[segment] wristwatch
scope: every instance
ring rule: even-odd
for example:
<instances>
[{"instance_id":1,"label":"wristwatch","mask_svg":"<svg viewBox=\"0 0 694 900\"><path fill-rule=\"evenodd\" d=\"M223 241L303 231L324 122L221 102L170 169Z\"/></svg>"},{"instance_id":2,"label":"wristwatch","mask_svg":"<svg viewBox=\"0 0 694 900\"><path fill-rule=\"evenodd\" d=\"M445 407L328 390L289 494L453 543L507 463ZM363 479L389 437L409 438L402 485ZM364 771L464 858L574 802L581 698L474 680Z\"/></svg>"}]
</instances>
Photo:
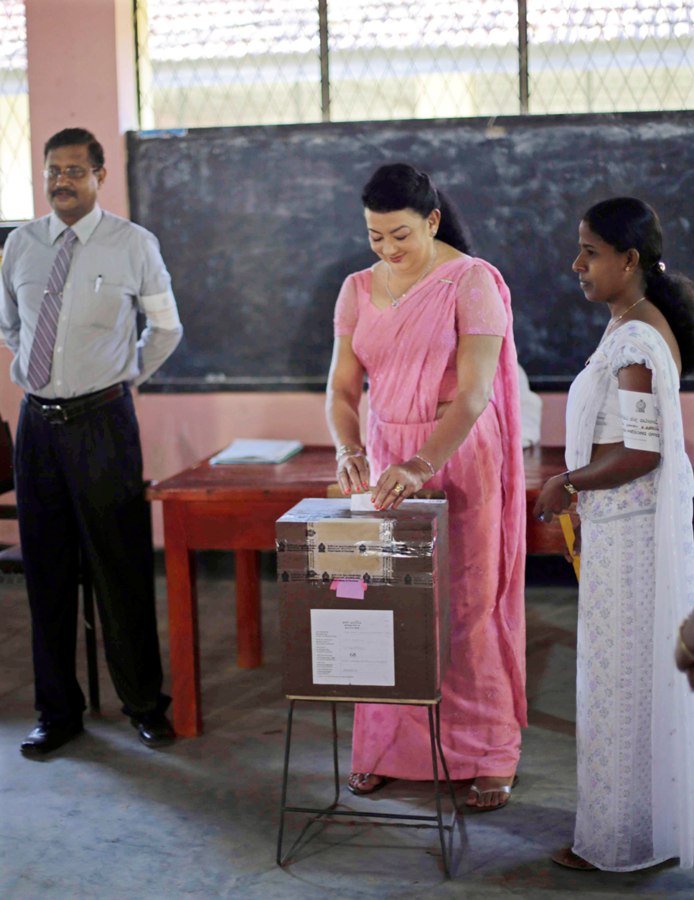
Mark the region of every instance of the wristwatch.
<instances>
[{"instance_id":1,"label":"wristwatch","mask_svg":"<svg viewBox=\"0 0 694 900\"><path fill-rule=\"evenodd\" d=\"M573 485L570 479L570 473L568 470L563 473L564 481L564 489L571 495L577 494L578 492L577 488Z\"/></svg>"}]
</instances>

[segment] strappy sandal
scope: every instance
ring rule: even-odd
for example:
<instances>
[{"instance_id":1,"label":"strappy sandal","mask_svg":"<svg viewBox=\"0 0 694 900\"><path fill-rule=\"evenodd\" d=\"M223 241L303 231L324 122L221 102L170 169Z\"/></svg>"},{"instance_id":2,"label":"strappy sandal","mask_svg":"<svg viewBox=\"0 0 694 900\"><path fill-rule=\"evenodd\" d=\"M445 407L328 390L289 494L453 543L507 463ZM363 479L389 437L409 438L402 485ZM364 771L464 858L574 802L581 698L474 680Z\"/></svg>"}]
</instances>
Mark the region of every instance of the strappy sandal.
<instances>
[{"instance_id":1,"label":"strappy sandal","mask_svg":"<svg viewBox=\"0 0 694 900\"><path fill-rule=\"evenodd\" d=\"M551 857L552 862L563 867L575 870L584 871L596 871L597 867L593 865L586 860L574 853L570 847L565 847L555 852Z\"/></svg>"},{"instance_id":2,"label":"strappy sandal","mask_svg":"<svg viewBox=\"0 0 694 900\"><path fill-rule=\"evenodd\" d=\"M355 795L368 795L380 790L394 779L385 776L373 775L370 773L352 773L349 777L347 785L348 789ZM373 785L362 789L359 785L368 778L376 778L381 779Z\"/></svg>"},{"instance_id":3,"label":"strappy sandal","mask_svg":"<svg viewBox=\"0 0 694 900\"><path fill-rule=\"evenodd\" d=\"M518 782L518 776L515 775L511 785L504 785L481 791L474 783L470 786L469 791L475 795L478 801L488 795L501 793L507 795L507 799L493 806L479 806L465 803L465 811L473 813L482 813L496 811L507 806L509 801L512 790Z\"/></svg>"}]
</instances>

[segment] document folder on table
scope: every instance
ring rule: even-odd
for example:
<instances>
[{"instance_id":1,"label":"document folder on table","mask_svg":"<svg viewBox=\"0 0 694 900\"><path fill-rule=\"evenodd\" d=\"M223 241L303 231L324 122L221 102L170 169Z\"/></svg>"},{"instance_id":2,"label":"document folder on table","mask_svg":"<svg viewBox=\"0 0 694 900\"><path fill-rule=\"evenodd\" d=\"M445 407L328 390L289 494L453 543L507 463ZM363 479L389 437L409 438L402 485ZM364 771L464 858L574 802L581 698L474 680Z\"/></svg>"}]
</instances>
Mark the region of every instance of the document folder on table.
<instances>
[{"instance_id":1,"label":"document folder on table","mask_svg":"<svg viewBox=\"0 0 694 900\"><path fill-rule=\"evenodd\" d=\"M285 461L303 449L302 443L296 440L248 439L236 439L228 446L210 459L210 463L214 465L225 464L251 464L280 463Z\"/></svg>"}]
</instances>

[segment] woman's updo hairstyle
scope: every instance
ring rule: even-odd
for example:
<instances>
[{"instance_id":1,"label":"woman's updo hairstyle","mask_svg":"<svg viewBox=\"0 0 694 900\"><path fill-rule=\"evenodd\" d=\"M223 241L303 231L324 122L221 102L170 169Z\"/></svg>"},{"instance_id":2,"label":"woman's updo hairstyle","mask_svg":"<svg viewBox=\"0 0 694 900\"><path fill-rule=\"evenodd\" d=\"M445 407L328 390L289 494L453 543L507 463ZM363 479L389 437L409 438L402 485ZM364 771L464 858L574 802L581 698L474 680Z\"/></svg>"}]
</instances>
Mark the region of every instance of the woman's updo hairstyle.
<instances>
[{"instance_id":1,"label":"woman's updo hairstyle","mask_svg":"<svg viewBox=\"0 0 694 900\"><path fill-rule=\"evenodd\" d=\"M435 186L427 173L418 170L406 163L396 163L381 166L372 176L364 187L361 197L364 207L375 213L387 213L409 208L425 219L435 209L440 209L441 219L437 234L437 238L464 253L470 253L470 244L460 220L447 199Z\"/></svg>"},{"instance_id":2,"label":"woman's updo hairstyle","mask_svg":"<svg viewBox=\"0 0 694 900\"><path fill-rule=\"evenodd\" d=\"M587 211L583 219L593 233L622 254L632 248L639 252L639 266L644 277L647 297L664 315L678 343L682 360L682 374L686 375L694 369L694 283L683 275L667 273L661 260L663 240L660 222L655 210L645 202L631 197L617 197L596 204Z\"/></svg>"}]
</instances>

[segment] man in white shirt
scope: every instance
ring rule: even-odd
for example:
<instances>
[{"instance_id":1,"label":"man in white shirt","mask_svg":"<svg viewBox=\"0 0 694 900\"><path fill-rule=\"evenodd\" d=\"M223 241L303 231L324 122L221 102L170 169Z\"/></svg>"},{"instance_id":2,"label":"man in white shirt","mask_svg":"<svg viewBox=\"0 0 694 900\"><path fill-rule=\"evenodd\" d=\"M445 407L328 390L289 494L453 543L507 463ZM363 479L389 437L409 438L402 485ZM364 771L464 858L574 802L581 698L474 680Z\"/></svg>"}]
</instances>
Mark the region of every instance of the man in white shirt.
<instances>
[{"instance_id":1,"label":"man in white shirt","mask_svg":"<svg viewBox=\"0 0 694 900\"><path fill-rule=\"evenodd\" d=\"M53 212L14 230L5 242L0 299L0 329L14 355L11 378L25 390L15 443L15 478L21 542L32 616L32 639L38 724L21 745L23 755L36 758L56 749L81 732L84 697L75 675L78 562L80 553L94 580L108 666L123 708L146 745L154 748L171 742L175 736L165 713L171 699L162 693L162 673L155 614L149 511L144 493L140 439L130 388L148 378L175 349L183 333L169 279L155 236L135 224L101 210L96 199L106 176L103 148L88 130L70 127L51 137L44 147L46 195ZM143 314L147 323L138 337L137 313Z\"/></svg>"}]
</instances>

